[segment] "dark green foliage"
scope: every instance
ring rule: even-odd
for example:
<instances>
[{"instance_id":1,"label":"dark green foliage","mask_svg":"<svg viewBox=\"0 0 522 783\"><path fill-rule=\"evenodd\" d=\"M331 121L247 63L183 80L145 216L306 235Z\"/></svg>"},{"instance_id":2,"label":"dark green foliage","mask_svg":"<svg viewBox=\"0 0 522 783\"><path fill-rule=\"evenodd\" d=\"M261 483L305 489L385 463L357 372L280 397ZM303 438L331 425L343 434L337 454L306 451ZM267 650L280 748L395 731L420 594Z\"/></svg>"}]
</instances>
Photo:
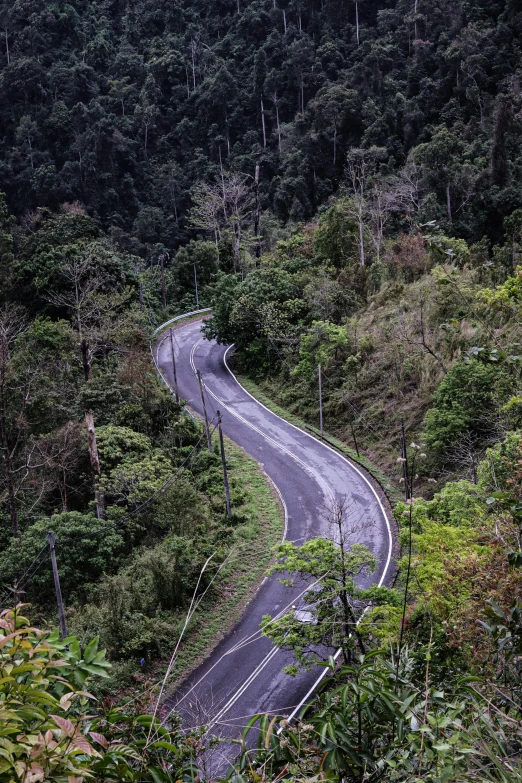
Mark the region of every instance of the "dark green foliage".
<instances>
[{"instance_id":1,"label":"dark green foliage","mask_svg":"<svg viewBox=\"0 0 522 783\"><path fill-rule=\"evenodd\" d=\"M99 580L104 574L114 572L122 564L125 551L125 534L118 529L110 531L106 535L89 537L101 525L94 515L76 512L69 512L38 520L25 531L20 540L14 540L0 553L0 570L3 586L12 585L31 563L46 541L47 532L51 530L58 540L57 550L60 561L60 573L62 592L71 599L85 597L87 585ZM54 584L49 560L47 560L38 573L34 576L28 589L28 599L47 606L54 601Z\"/></svg>"},{"instance_id":2,"label":"dark green foliage","mask_svg":"<svg viewBox=\"0 0 522 783\"><path fill-rule=\"evenodd\" d=\"M263 208L271 208L282 221L309 219L336 189L343 175L346 153L351 147L382 147L390 169L403 165L412 148L424 144L425 179L430 197L428 212L458 226L458 232L479 240L488 226L499 236L503 217L521 204L518 144L520 99L511 77L517 68L520 39L519 11L511 4L481 7L463 0L450 4L427 0L415 17L409 1L347 3L310 1L281 7L268 0L211 4L181 0L174 6L154 0L119 5L100 0L88 3L57 1L53 3L2 4L4 27L0 69L2 183L15 213L78 201L127 246L131 232L138 247L164 245L171 253L193 236L187 225L191 186L219 175L220 163L253 176L257 162L261 167L260 193ZM470 183L474 196L466 200Z\"/></svg>"},{"instance_id":3,"label":"dark green foliage","mask_svg":"<svg viewBox=\"0 0 522 783\"><path fill-rule=\"evenodd\" d=\"M457 460L454 452L463 436L468 433L484 443L492 436L494 424L493 417L496 407L499 382L502 378L498 367L473 360L469 362L457 362L447 374L435 394L432 408L425 416L424 438L430 458L435 465Z\"/></svg>"}]
</instances>

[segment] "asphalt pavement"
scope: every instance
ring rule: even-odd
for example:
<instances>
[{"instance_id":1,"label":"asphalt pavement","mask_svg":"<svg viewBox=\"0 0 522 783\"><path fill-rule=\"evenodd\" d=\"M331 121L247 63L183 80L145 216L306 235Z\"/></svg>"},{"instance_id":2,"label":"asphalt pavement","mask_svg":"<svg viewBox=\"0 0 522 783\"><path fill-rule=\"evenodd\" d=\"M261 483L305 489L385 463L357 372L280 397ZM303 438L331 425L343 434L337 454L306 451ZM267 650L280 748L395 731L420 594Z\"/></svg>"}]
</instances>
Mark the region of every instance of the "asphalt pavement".
<instances>
[{"instance_id":1,"label":"asphalt pavement","mask_svg":"<svg viewBox=\"0 0 522 783\"><path fill-rule=\"evenodd\" d=\"M343 499L348 509L347 525L353 541L368 546L378 561L377 570L361 584L385 584L392 573L393 527L374 486L360 468L320 441L277 416L252 397L237 381L228 366L231 348L202 338L200 320L178 326L173 332L179 394L198 417L203 415L201 397L195 370L199 368L203 381L208 416L215 421L217 410L221 410L224 433L258 462L277 488L285 510L287 540L298 543L319 536L334 538L334 531L327 519L334 499ZM291 655L275 647L259 634L259 623L265 614L275 615L298 601L298 595L280 584L275 576L265 580L247 607L243 617L206 660L168 701L168 708L181 712L186 727L209 724L212 733L227 740L219 749L219 760L212 763L215 768L230 761L237 752L237 745L228 742L238 737L251 716L260 713L293 716L310 696L315 683L325 670L319 667L292 677L282 671L292 660ZM158 366L169 385L174 383L170 340L167 331L159 338L155 349Z\"/></svg>"}]
</instances>

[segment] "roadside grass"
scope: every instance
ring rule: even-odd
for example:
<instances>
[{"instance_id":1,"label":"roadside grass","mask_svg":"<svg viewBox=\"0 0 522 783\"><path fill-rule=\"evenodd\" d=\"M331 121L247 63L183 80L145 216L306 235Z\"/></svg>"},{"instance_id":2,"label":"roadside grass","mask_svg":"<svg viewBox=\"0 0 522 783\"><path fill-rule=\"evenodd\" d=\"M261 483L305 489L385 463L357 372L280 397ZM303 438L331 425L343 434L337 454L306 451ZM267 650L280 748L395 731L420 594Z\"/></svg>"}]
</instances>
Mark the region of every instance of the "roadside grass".
<instances>
[{"instance_id":1,"label":"roadside grass","mask_svg":"<svg viewBox=\"0 0 522 783\"><path fill-rule=\"evenodd\" d=\"M166 697L206 659L220 642L241 618L247 605L255 595L273 558L274 547L281 542L284 530L283 511L278 495L272 483L256 462L232 441L225 439L226 452L233 503L235 494L239 491L241 499L237 507L233 505L233 512L240 521L234 530L231 551L227 564L211 601L204 601L194 616L178 652L166 692ZM157 675L163 673L158 668Z\"/></svg>"},{"instance_id":2,"label":"roadside grass","mask_svg":"<svg viewBox=\"0 0 522 783\"><path fill-rule=\"evenodd\" d=\"M393 484L388 476L384 473L370 460L364 455L357 456L356 451L334 436L324 430L324 440L356 463L362 466L382 487L386 493L392 505L402 500L403 496L400 488ZM312 425L293 413L282 407L276 402L254 381L250 377L240 373L231 365L233 371L237 379L247 391L274 413L292 424L312 434L321 440L321 436L319 428Z\"/></svg>"}]
</instances>

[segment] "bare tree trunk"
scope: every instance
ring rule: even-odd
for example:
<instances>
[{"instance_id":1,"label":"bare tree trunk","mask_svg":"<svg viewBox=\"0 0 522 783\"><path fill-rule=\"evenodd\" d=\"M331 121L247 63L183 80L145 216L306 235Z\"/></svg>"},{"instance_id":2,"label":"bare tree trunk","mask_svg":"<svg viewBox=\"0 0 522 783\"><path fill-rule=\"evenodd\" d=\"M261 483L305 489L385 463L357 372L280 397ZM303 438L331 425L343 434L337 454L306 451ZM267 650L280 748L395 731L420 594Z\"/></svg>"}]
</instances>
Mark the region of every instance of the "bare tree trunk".
<instances>
[{"instance_id":1,"label":"bare tree trunk","mask_svg":"<svg viewBox=\"0 0 522 783\"><path fill-rule=\"evenodd\" d=\"M98 452L97 448L96 435L93 414L86 412L85 419L88 437L88 444L91 467L93 473L95 485L95 495L97 516L100 520L105 518L105 501L103 491L99 488L98 483L101 476L101 472Z\"/></svg>"},{"instance_id":2,"label":"bare tree trunk","mask_svg":"<svg viewBox=\"0 0 522 783\"><path fill-rule=\"evenodd\" d=\"M356 31L357 45L360 46L360 37L359 22L358 3L356 0L355 4L356 16Z\"/></svg>"},{"instance_id":3,"label":"bare tree trunk","mask_svg":"<svg viewBox=\"0 0 522 783\"><path fill-rule=\"evenodd\" d=\"M346 644L352 633L356 637L360 647L361 652L365 654L365 648L362 638L357 629L357 621L353 611L349 603L347 594L348 588L348 570L346 564L346 554L343 525L344 527L345 509L342 501L336 501L334 512L336 525L338 529L341 560L341 580L342 588L340 597L343 613L343 627L344 643L342 646L345 663L349 663L350 651Z\"/></svg>"},{"instance_id":4,"label":"bare tree trunk","mask_svg":"<svg viewBox=\"0 0 522 783\"><path fill-rule=\"evenodd\" d=\"M192 40L191 43L191 53L192 63L193 85L193 89L195 92L196 88L196 83L195 62L195 55L196 45L194 40Z\"/></svg>"},{"instance_id":5,"label":"bare tree trunk","mask_svg":"<svg viewBox=\"0 0 522 783\"><path fill-rule=\"evenodd\" d=\"M452 217L451 196L451 189L450 182L448 181L446 189L447 211L448 219L451 223L452 221Z\"/></svg>"},{"instance_id":6,"label":"bare tree trunk","mask_svg":"<svg viewBox=\"0 0 522 783\"><path fill-rule=\"evenodd\" d=\"M263 147L266 148L267 146L266 125L265 122L265 113L264 108L263 97L261 97L261 117L262 121L263 143Z\"/></svg>"},{"instance_id":7,"label":"bare tree trunk","mask_svg":"<svg viewBox=\"0 0 522 783\"><path fill-rule=\"evenodd\" d=\"M5 37L6 53L7 63L9 66L10 62L10 52L9 43L8 30L6 26L5 31Z\"/></svg>"},{"instance_id":8,"label":"bare tree trunk","mask_svg":"<svg viewBox=\"0 0 522 783\"><path fill-rule=\"evenodd\" d=\"M162 299L163 308L165 311L167 306L166 287L165 275L164 260L164 255L163 252L160 256L161 281Z\"/></svg>"},{"instance_id":9,"label":"bare tree trunk","mask_svg":"<svg viewBox=\"0 0 522 783\"><path fill-rule=\"evenodd\" d=\"M364 232L362 208L362 204L360 204L358 208L359 237L360 255L360 262L362 266L365 266L365 261L364 238Z\"/></svg>"},{"instance_id":10,"label":"bare tree trunk","mask_svg":"<svg viewBox=\"0 0 522 783\"><path fill-rule=\"evenodd\" d=\"M89 381L91 377L91 354L89 345L86 339L82 338L80 342L80 346L82 361L82 365L84 373L85 380Z\"/></svg>"},{"instance_id":11,"label":"bare tree trunk","mask_svg":"<svg viewBox=\"0 0 522 783\"><path fill-rule=\"evenodd\" d=\"M5 408L5 397L3 388L0 393L0 431L4 464L8 494L9 507L11 527L13 537L18 538L19 534L19 528L17 502L13 476L13 469L10 449L8 441Z\"/></svg>"},{"instance_id":12,"label":"bare tree trunk","mask_svg":"<svg viewBox=\"0 0 522 783\"><path fill-rule=\"evenodd\" d=\"M278 104L278 99L277 92L274 92L273 97L272 95L272 100L275 106L276 114L276 120L278 139L278 148L280 154L281 152L281 132L279 115Z\"/></svg>"},{"instance_id":13,"label":"bare tree trunk","mask_svg":"<svg viewBox=\"0 0 522 783\"><path fill-rule=\"evenodd\" d=\"M257 163L255 173L255 192L256 204L254 214L254 235L256 239L256 266L260 267L261 247L261 243L259 235L260 227L260 208L259 189L260 167Z\"/></svg>"},{"instance_id":14,"label":"bare tree trunk","mask_svg":"<svg viewBox=\"0 0 522 783\"><path fill-rule=\"evenodd\" d=\"M283 10L283 14L284 30L285 35L287 32L287 27L286 12L284 8Z\"/></svg>"}]
</instances>

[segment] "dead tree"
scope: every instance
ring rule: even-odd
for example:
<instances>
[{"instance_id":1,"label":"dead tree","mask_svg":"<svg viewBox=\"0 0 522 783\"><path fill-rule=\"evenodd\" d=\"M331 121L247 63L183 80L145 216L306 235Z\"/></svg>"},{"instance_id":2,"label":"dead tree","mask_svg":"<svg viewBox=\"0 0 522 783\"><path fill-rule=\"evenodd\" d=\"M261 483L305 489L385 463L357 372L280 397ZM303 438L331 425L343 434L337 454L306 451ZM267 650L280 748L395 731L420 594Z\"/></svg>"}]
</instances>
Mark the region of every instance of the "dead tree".
<instances>
[{"instance_id":1,"label":"dead tree","mask_svg":"<svg viewBox=\"0 0 522 783\"><path fill-rule=\"evenodd\" d=\"M425 324L424 307L425 302L422 298L419 304L419 318L417 323L413 328L411 333L404 321L404 314L401 312L401 327L398 335L399 339L408 344L419 349L424 353L433 357L445 375L448 371L442 359L430 345L428 341L428 336L427 329Z\"/></svg>"}]
</instances>

